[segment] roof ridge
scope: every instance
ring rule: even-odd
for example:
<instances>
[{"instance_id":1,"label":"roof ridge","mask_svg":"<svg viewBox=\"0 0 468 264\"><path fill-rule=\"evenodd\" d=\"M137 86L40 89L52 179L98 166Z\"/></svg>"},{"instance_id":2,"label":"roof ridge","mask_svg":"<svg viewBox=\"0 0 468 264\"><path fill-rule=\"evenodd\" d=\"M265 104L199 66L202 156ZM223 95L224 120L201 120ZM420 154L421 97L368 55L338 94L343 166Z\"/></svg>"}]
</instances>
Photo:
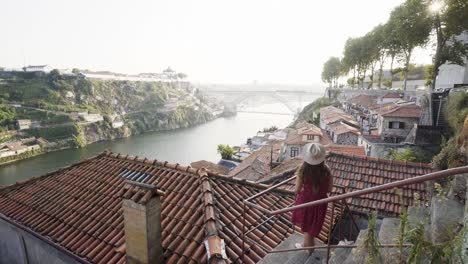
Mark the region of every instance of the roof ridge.
<instances>
[{"instance_id":1,"label":"roof ridge","mask_svg":"<svg viewBox=\"0 0 468 264\"><path fill-rule=\"evenodd\" d=\"M203 195L204 215L205 238L204 242L205 244L205 248L207 252L208 262L209 264L211 258L215 258L219 261L223 261L227 258L225 250L224 241L222 240L218 231L218 226L220 226L216 211L215 201L211 184L210 177L205 168L199 169L200 180Z\"/></svg>"},{"instance_id":2,"label":"roof ridge","mask_svg":"<svg viewBox=\"0 0 468 264\"><path fill-rule=\"evenodd\" d=\"M38 180L45 178L65 170L82 164L98 158L104 156L112 158L120 159L128 161L133 162L149 165L164 167L175 170L193 174L200 177L202 176L200 169L193 168L189 166L184 166L177 163L170 163L167 161L160 161L156 159L139 158L138 156L127 155L123 156L119 153L114 153L110 151L105 150L102 152L84 159L78 162L72 163L66 166L62 167L50 172L48 172L43 175L38 176L34 176L28 179L21 181L16 181L16 183L10 185L2 186L0 190L4 190L17 187Z\"/></svg>"},{"instance_id":3,"label":"roof ridge","mask_svg":"<svg viewBox=\"0 0 468 264\"><path fill-rule=\"evenodd\" d=\"M228 177L220 175L214 174L209 174L210 179L211 178L217 179L219 180L232 182L238 184L242 184L242 185L251 187L263 190L268 188L272 186L267 184L252 181L241 178L235 177ZM294 192L292 191L285 190L280 189L276 189L271 191L274 192L285 194L291 194Z\"/></svg>"},{"instance_id":4,"label":"roof ridge","mask_svg":"<svg viewBox=\"0 0 468 264\"><path fill-rule=\"evenodd\" d=\"M120 153L115 154L115 153L105 151L99 155L104 155L113 158L121 159L133 162L156 166L163 167L175 170L194 174L200 177L202 176L200 169L194 168L193 168L189 166L180 165L179 163L170 163L167 161L160 161L156 159L138 158L140 157L136 156L127 155L123 158ZM97 158L97 155L96 157L93 158Z\"/></svg>"},{"instance_id":5,"label":"roof ridge","mask_svg":"<svg viewBox=\"0 0 468 264\"><path fill-rule=\"evenodd\" d=\"M0 192L5 190L9 190L11 188L15 188L30 183L40 180L53 175L62 171L85 163L105 155L107 151L105 151L90 157L84 159L79 161L57 169L53 171L51 171L39 176L34 176L25 180L17 181L15 183L8 185L4 185L0 188Z\"/></svg>"}]
</instances>

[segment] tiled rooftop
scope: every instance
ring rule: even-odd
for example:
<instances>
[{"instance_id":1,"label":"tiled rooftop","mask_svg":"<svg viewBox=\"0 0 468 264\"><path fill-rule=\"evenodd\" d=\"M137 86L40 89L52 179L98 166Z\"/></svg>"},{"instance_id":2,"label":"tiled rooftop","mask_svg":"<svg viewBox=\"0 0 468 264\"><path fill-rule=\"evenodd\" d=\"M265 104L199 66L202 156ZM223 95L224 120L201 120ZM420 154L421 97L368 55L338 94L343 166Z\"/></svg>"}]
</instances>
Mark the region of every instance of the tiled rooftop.
<instances>
[{"instance_id":1,"label":"tiled rooftop","mask_svg":"<svg viewBox=\"0 0 468 264\"><path fill-rule=\"evenodd\" d=\"M400 105L391 109L387 111L382 112L381 115L385 117L408 117L419 118L421 114L421 107L417 105L413 104L408 104L410 105Z\"/></svg>"},{"instance_id":2,"label":"tiled rooftop","mask_svg":"<svg viewBox=\"0 0 468 264\"><path fill-rule=\"evenodd\" d=\"M278 159L282 145L282 142L272 142L268 145L263 146L259 149L255 151L241 162L236 168L229 172L228 177L235 177L255 181L266 176L270 171L270 163L274 162Z\"/></svg>"},{"instance_id":3,"label":"tiled rooftop","mask_svg":"<svg viewBox=\"0 0 468 264\"><path fill-rule=\"evenodd\" d=\"M285 144L294 145L304 145L308 143L310 143L310 141L304 141L304 137L303 136L308 134L301 133L298 129L290 129L289 128L287 137L285 141ZM314 130L316 134L310 134L313 135L318 135L319 137L319 142L324 145L329 144L333 142L327 135L325 131L320 129L316 130L314 128Z\"/></svg>"},{"instance_id":4,"label":"tiled rooftop","mask_svg":"<svg viewBox=\"0 0 468 264\"><path fill-rule=\"evenodd\" d=\"M347 155L354 155L365 156L365 150L362 146L348 145L330 144L325 146L326 150L330 152L346 154Z\"/></svg>"},{"instance_id":5,"label":"tiled rooftop","mask_svg":"<svg viewBox=\"0 0 468 264\"><path fill-rule=\"evenodd\" d=\"M388 93L384 95L380 98L394 98L392 99L400 98L402 97L400 93Z\"/></svg>"},{"instance_id":6,"label":"tiled rooftop","mask_svg":"<svg viewBox=\"0 0 468 264\"><path fill-rule=\"evenodd\" d=\"M142 189L124 183L129 178L153 185L166 193L162 198L162 245L167 263L207 263L206 249L203 243L208 234L217 234L220 238L225 240L227 256L232 262L239 263L241 254L242 212L242 201L267 187L243 180L208 174L204 171L165 162L153 161L108 153L104 153L98 156L48 174L8 186L0 189L0 212L4 217L38 233L46 239L59 245L73 254L93 263L125 263L125 240L122 201L125 198L144 203L148 196ZM270 250L276 246L293 232L288 214L268 221L266 225L249 234L246 243L247 250L245 263L256 263L267 253L260 246ZM293 200L293 193L281 189L259 198L256 202L262 206L273 210L287 207ZM249 209L246 214L246 224L248 229L267 219L265 215L256 209ZM319 238L325 240L330 223L326 223Z\"/></svg>"},{"instance_id":7,"label":"tiled rooftop","mask_svg":"<svg viewBox=\"0 0 468 264\"><path fill-rule=\"evenodd\" d=\"M201 161L192 162L190 165L194 168L204 168L207 170L216 174L227 175L229 172L229 168L225 167L221 165L204 160L199 160Z\"/></svg>"},{"instance_id":8,"label":"tiled rooftop","mask_svg":"<svg viewBox=\"0 0 468 264\"><path fill-rule=\"evenodd\" d=\"M371 187L391 182L410 178L432 172L432 170L429 164L406 162L386 160L362 156L347 155L338 153L331 153L327 156L326 163L330 168L334 178L334 185L343 187L346 193ZM400 211L400 206L398 197L394 191L390 190L365 195L357 198L352 198L348 203L353 211L366 213L373 210L378 209L380 214L390 216L397 216ZM275 169L271 177L262 181L263 183L274 184L291 177L302 161L299 159L294 159L286 162L282 168ZM403 196L403 202L405 206L413 205L414 193L418 192L423 199L426 193L425 184L421 183L407 186L401 188ZM282 188L289 191L294 189L294 182L292 181ZM341 192L340 188L334 187L332 193L335 195Z\"/></svg>"},{"instance_id":9,"label":"tiled rooftop","mask_svg":"<svg viewBox=\"0 0 468 264\"><path fill-rule=\"evenodd\" d=\"M374 95L366 95L362 94L348 100L349 103L361 106L368 107L376 105L378 96Z\"/></svg>"},{"instance_id":10,"label":"tiled rooftop","mask_svg":"<svg viewBox=\"0 0 468 264\"><path fill-rule=\"evenodd\" d=\"M356 128L341 122L337 122L329 125L331 131L338 135L346 133L360 134L360 131Z\"/></svg>"},{"instance_id":11,"label":"tiled rooftop","mask_svg":"<svg viewBox=\"0 0 468 264\"><path fill-rule=\"evenodd\" d=\"M358 126L359 126L359 122L358 124L355 120L353 120L352 116L346 113L340 109L332 106L327 106L329 107L324 107L320 109L320 118L325 124L329 124L334 123L340 121L345 121L353 125Z\"/></svg>"}]
</instances>

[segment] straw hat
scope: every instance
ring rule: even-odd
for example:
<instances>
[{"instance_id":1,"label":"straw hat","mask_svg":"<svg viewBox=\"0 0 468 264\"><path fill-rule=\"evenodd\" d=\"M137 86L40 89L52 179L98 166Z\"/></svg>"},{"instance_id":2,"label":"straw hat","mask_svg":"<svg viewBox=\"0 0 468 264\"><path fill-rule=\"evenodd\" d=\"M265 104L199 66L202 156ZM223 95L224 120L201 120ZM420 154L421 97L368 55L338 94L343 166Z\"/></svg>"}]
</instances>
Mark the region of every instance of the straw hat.
<instances>
[{"instance_id":1,"label":"straw hat","mask_svg":"<svg viewBox=\"0 0 468 264\"><path fill-rule=\"evenodd\" d=\"M318 143L309 143L304 146L303 153L303 160L307 163L311 165L317 165L321 163L325 160L326 155L326 151L324 146L322 144Z\"/></svg>"}]
</instances>

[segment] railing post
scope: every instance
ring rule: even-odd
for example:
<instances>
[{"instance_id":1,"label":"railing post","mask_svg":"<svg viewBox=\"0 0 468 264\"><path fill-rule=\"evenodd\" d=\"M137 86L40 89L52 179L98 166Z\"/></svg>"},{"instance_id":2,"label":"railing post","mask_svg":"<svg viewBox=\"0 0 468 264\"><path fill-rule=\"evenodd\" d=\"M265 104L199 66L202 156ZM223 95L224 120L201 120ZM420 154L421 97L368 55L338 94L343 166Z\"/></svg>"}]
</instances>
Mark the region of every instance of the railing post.
<instances>
[{"instance_id":1,"label":"railing post","mask_svg":"<svg viewBox=\"0 0 468 264\"><path fill-rule=\"evenodd\" d=\"M334 220L335 206L335 202L332 202L332 210L331 221L329 231L327 245L327 259L326 263L328 264L329 263L330 253L331 234L332 232Z\"/></svg>"}]
</instances>

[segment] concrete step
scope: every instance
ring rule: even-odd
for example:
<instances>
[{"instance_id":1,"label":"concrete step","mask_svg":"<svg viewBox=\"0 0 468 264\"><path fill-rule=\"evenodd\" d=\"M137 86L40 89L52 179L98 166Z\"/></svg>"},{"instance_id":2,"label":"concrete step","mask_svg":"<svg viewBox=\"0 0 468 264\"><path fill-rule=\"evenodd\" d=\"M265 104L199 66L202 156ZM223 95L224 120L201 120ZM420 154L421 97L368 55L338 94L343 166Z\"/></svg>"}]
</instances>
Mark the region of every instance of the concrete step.
<instances>
[{"instance_id":1,"label":"concrete step","mask_svg":"<svg viewBox=\"0 0 468 264\"><path fill-rule=\"evenodd\" d=\"M456 233L462 224L463 226L464 210L464 205L459 202L457 198L451 197L445 198L433 197L431 203L431 235L433 243L440 243L448 240L453 238L455 231Z\"/></svg>"},{"instance_id":2,"label":"concrete step","mask_svg":"<svg viewBox=\"0 0 468 264\"><path fill-rule=\"evenodd\" d=\"M430 222L430 208L426 207L414 207L412 206L408 208L408 222L406 227L405 230L408 231L418 226L420 222L421 223L424 223L425 229L425 237L428 241L431 237L430 236L430 231L431 227Z\"/></svg>"},{"instance_id":3,"label":"concrete step","mask_svg":"<svg viewBox=\"0 0 468 264\"><path fill-rule=\"evenodd\" d=\"M417 207L411 206L409 207L408 208L408 226L406 227L415 227L419 222L429 223L429 214L430 212L428 207Z\"/></svg>"},{"instance_id":4,"label":"concrete step","mask_svg":"<svg viewBox=\"0 0 468 264\"><path fill-rule=\"evenodd\" d=\"M340 264L344 262L348 257L351 254L352 248L334 248L336 249L332 249L330 255L330 260L328 264ZM355 243L352 241L340 241L338 245L352 245Z\"/></svg>"},{"instance_id":5,"label":"concrete step","mask_svg":"<svg viewBox=\"0 0 468 264\"><path fill-rule=\"evenodd\" d=\"M270 253L266 255L263 259L258 262L260 264L268 264L285 263L293 256L298 252L296 251L291 251L287 252L275 253ZM276 250L285 249L291 249L295 247L295 243L303 243L303 235L295 232L289 237L281 243L275 248Z\"/></svg>"},{"instance_id":6,"label":"concrete step","mask_svg":"<svg viewBox=\"0 0 468 264\"><path fill-rule=\"evenodd\" d=\"M400 219L398 218L384 218L382 222L381 228L379 232L379 240L380 244L393 244L397 243L397 240L399 235ZM380 251L384 263L398 263L400 258L400 250L397 248L382 248Z\"/></svg>"},{"instance_id":7,"label":"concrete step","mask_svg":"<svg viewBox=\"0 0 468 264\"><path fill-rule=\"evenodd\" d=\"M326 264L327 255L326 257L327 252L325 248L324 250L315 250L313 254L309 256L309 257L305 263L303 264Z\"/></svg>"},{"instance_id":8,"label":"concrete step","mask_svg":"<svg viewBox=\"0 0 468 264\"><path fill-rule=\"evenodd\" d=\"M351 252L343 263L344 264L357 264L364 263L365 259L367 256L367 252L365 252L357 248L352 248ZM358 245L362 244L362 243L364 239L367 234L368 229L364 229L360 231L355 244Z\"/></svg>"},{"instance_id":9,"label":"concrete step","mask_svg":"<svg viewBox=\"0 0 468 264\"><path fill-rule=\"evenodd\" d=\"M300 251L296 251L295 254L290 257L286 263L287 264L306 264L304 263L313 264L322 264L323 261L327 262L326 261L326 254L327 250L325 249L317 249L311 254L306 250ZM317 240L315 242L316 247L317 246L324 245L323 243Z\"/></svg>"}]
</instances>

